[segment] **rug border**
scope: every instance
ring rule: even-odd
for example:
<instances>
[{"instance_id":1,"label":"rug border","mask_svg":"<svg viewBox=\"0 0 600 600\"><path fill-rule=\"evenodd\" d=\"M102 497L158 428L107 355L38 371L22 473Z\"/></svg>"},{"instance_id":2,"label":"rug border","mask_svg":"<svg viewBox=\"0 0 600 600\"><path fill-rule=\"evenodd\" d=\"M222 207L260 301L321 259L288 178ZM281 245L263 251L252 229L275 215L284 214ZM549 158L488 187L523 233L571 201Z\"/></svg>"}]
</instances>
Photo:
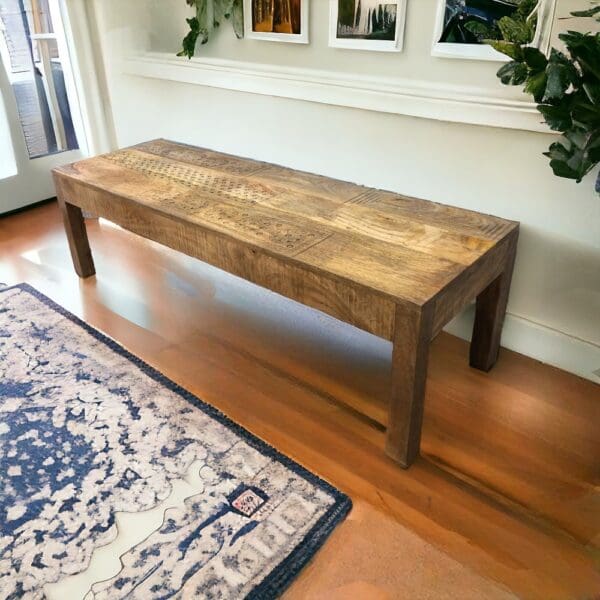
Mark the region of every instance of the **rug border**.
<instances>
[{"instance_id":1,"label":"rug border","mask_svg":"<svg viewBox=\"0 0 600 600\"><path fill-rule=\"evenodd\" d=\"M256 586L245 596L249 600L265 600L278 598L289 586L299 573L315 555L335 528L347 515L352 507L352 501L348 496L329 483L307 469L228 417L218 409L202 400L129 351L119 343L66 309L29 284L21 283L0 288L0 293L16 289L29 293L49 307L86 331L99 341L128 360L153 379L238 435L253 448L276 461L328 494L334 499L334 503L309 531L301 542Z\"/></svg>"}]
</instances>

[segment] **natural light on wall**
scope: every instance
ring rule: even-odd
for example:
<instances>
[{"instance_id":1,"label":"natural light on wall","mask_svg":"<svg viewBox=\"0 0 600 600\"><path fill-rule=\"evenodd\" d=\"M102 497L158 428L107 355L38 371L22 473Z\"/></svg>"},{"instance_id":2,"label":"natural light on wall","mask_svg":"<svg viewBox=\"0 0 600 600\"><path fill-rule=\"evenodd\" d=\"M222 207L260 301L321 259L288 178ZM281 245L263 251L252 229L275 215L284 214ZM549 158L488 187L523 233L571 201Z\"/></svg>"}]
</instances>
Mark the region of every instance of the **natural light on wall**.
<instances>
[{"instance_id":1,"label":"natural light on wall","mask_svg":"<svg viewBox=\"0 0 600 600\"><path fill-rule=\"evenodd\" d=\"M2 96L0 94L0 179L3 179L17 175L17 167L10 134L9 126L4 103Z\"/></svg>"},{"instance_id":2,"label":"natural light on wall","mask_svg":"<svg viewBox=\"0 0 600 600\"><path fill-rule=\"evenodd\" d=\"M3 23L0 19L0 123L0 180L17 175L17 168L10 130L8 118L3 95L9 83L7 74L4 70L4 66L9 60L8 56L9 52L6 43L3 28Z\"/></svg>"}]
</instances>

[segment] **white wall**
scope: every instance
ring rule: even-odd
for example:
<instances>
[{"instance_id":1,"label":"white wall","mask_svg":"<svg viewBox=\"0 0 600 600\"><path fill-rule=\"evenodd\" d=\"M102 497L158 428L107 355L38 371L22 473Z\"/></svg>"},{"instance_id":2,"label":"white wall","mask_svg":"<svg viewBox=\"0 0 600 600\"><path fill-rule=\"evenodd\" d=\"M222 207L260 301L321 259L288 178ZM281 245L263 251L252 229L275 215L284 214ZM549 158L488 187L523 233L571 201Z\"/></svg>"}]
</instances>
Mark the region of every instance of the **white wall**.
<instances>
[{"instance_id":1,"label":"white wall","mask_svg":"<svg viewBox=\"0 0 600 600\"><path fill-rule=\"evenodd\" d=\"M121 146L160 136L264 160L517 220L523 225L503 345L600 382L593 371L600 368L600 198L594 193L592 176L580 184L554 177L542 153L553 139L551 134L447 122L235 91L125 74L121 60L138 51L177 52L185 28L184 17L190 13L183 0L95 0L96 23L100 36L117 143ZM344 73L412 79L439 84L475 85L505 98L522 98L520 90L503 88L494 77L498 64L433 58L430 52L436 5L435 0L409 0L404 53L400 54L353 51L327 48L328 0L311 0L311 44L307 46L234 39L230 24L224 24L212 42L198 49L198 55L257 63L320 69ZM450 325L450 330L466 338L470 336L471 310ZM559 16L588 3L584 0L559 0ZM560 28L574 27L577 23L561 21Z\"/></svg>"}]
</instances>

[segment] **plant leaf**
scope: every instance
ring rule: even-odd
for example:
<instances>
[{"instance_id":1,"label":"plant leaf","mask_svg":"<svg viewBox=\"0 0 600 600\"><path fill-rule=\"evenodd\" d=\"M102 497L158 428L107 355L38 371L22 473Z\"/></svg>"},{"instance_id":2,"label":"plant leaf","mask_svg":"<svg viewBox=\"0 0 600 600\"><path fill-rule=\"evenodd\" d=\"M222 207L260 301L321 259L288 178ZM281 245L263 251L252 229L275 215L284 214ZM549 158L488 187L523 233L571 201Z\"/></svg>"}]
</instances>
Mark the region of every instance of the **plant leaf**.
<instances>
[{"instance_id":1,"label":"plant leaf","mask_svg":"<svg viewBox=\"0 0 600 600\"><path fill-rule=\"evenodd\" d=\"M237 38L240 39L244 37L244 23L243 4L243 0L234 0L232 6L231 19L234 31Z\"/></svg>"},{"instance_id":2,"label":"plant leaf","mask_svg":"<svg viewBox=\"0 0 600 600\"><path fill-rule=\"evenodd\" d=\"M196 17L198 21L199 25L199 35L201 44L207 43L209 35L209 31L212 30L212 26L209 26L208 4L210 0L195 0L196 8Z\"/></svg>"},{"instance_id":3,"label":"plant leaf","mask_svg":"<svg viewBox=\"0 0 600 600\"><path fill-rule=\"evenodd\" d=\"M463 26L471 33L480 41L487 38L491 38L493 35L493 29L485 24L481 22L477 21L469 21Z\"/></svg>"},{"instance_id":4,"label":"plant leaf","mask_svg":"<svg viewBox=\"0 0 600 600\"><path fill-rule=\"evenodd\" d=\"M550 158L550 165L555 175L566 178L578 180L579 176L578 170L569 164L573 157L573 152L569 141L561 137L560 140L551 144L548 151L543 154Z\"/></svg>"},{"instance_id":5,"label":"plant leaf","mask_svg":"<svg viewBox=\"0 0 600 600\"><path fill-rule=\"evenodd\" d=\"M518 85L522 84L527 80L528 72L527 66L523 63L516 61L512 61L502 66L498 71L497 74L503 84L510 85Z\"/></svg>"},{"instance_id":6,"label":"plant leaf","mask_svg":"<svg viewBox=\"0 0 600 600\"><path fill-rule=\"evenodd\" d=\"M580 129L573 128L565 131L564 136L571 144L571 148L574 149L576 148L582 150L586 147L588 141L588 137L585 131L581 131Z\"/></svg>"},{"instance_id":7,"label":"plant leaf","mask_svg":"<svg viewBox=\"0 0 600 600\"><path fill-rule=\"evenodd\" d=\"M552 159L566 161L570 158L571 154L568 148L559 141L558 141L551 144L548 151L543 154L547 156Z\"/></svg>"},{"instance_id":8,"label":"plant leaf","mask_svg":"<svg viewBox=\"0 0 600 600\"><path fill-rule=\"evenodd\" d=\"M540 73L529 74L525 87L525 92L526 92L532 95L537 103L541 103L545 93L547 81L547 76L545 71L538 72Z\"/></svg>"},{"instance_id":9,"label":"plant leaf","mask_svg":"<svg viewBox=\"0 0 600 600\"><path fill-rule=\"evenodd\" d=\"M533 28L523 20L505 16L497 21L497 23L504 39L517 44L528 44L533 40L534 32Z\"/></svg>"},{"instance_id":10,"label":"plant leaf","mask_svg":"<svg viewBox=\"0 0 600 600\"><path fill-rule=\"evenodd\" d=\"M583 89L591 103L596 105L600 105L600 83L594 83L586 82L581 85Z\"/></svg>"},{"instance_id":11,"label":"plant leaf","mask_svg":"<svg viewBox=\"0 0 600 600\"><path fill-rule=\"evenodd\" d=\"M564 95L571 85L577 85L579 81L579 73L570 60L561 52L553 48L546 67L547 83L543 100L547 102L561 99Z\"/></svg>"},{"instance_id":12,"label":"plant leaf","mask_svg":"<svg viewBox=\"0 0 600 600\"><path fill-rule=\"evenodd\" d=\"M505 40L501 40L485 39L484 42L492 46L496 50L508 56L514 60L522 60L523 56L523 52L520 45Z\"/></svg>"},{"instance_id":13,"label":"plant leaf","mask_svg":"<svg viewBox=\"0 0 600 600\"><path fill-rule=\"evenodd\" d=\"M539 2L539 0L521 0L518 2L518 6L516 10L516 15L525 20L532 12L536 6Z\"/></svg>"},{"instance_id":14,"label":"plant leaf","mask_svg":"<svg viewBox=\"0 0 600 600\"><path fill-rule=\"evenodd\" d=\"M566 162L555 159L550 160L550 165L555 175L559 177L571 179L575 180L579 183L581 180L577 171L568 166Z\"/></svg>"},{"instance_id":15,"label":"plant leaf","mask_svg":"<svg viewBox=\"0 0 600 600\"><path fill-rule=\"evenodd\" d=\"M557 176L574 179L579 183L583 178L596 164L600 155L600 131L587 132L576 129L570 129L557 142L553 143L545 154L551 159L550 165Z\"/></svg>"},{"instance_id":16,"label":"plant leaf","mask_svg":"<svg viewBox=\"0 0 600 600\"><path fill-rule=\"evenodd\" d=\"M567 106L559 105L558 106L543 104L537 106L538 111L543 115L545 121L552 130L557 131L564 131L573 125L570 112Z\"/></svg>"},{"instance_id":17,"label":"plant leaf","mask_svg":"<svg viewBox=\"0 0 600 600\"><path fill-rule=\"evenodd\" d=\"M233 0L214 0L215 4L218 2L220 5L221 12L224 17L225 18L230 20L233 8Z\"/></svg>"},{"instance_id":18,"label":"plant leaf","mask_svg":"<svg viewBox=\"0 0 600 600\"><path fill-rule=\"evenodd\" d=\"M568 49L569 54L574 61L578 63L582 70L584 70L593 75L596 79L600 80L600 32L593 34L585 34L573 31L559 34L559 39L564 42Z\"/></svg>"},{"instance_id":19,"label":"plant leaf","mask_svg":"<svg viewBox=\"0 0 600 600\"><path fill-rule=\"evenodd\" d=\"M600 17L600 5L598 5L586 10L574 11L570 13L572 16L579 17L593 17L597 15L599 15Z\"/></svg>"},{"instance_id":20,"label":"plant leaf","mask_svg":"<svg viewBox=\"0 0 600 600\"><path fill-rule=\"evenodd\" d=\"M591 104L583 101L575 95L575 96L571 101L571 116L573 123L580 127L587 129L594 129L600 127L600 106Z\"/></svg>"},{"instance_id":21,"label":"plant leaf","mask_svg":"<svg viewBox=\"0 0 600 600\"><path fill-rule=\"evenodd\" d=\"M176 55L181 56L186 56L191 59L194 54L197 41L200 34L200 26L197 18L194 17L186 20L190 28L190 30L183 40L182 45L182 50Z\"/></svg>"},{"instance_id":22,"label":"plant leaf","mask_svg":"<svg viewBox=\"0 0 600 600\"><path fill-rule=\"evenodd\" d=\"M537 23L537 15L534 10L539 0L506 0L518 6L513 15L500 19L497 24L503 40L486 39L482 40L513 60L498 69L497 75L503 84L512 85L524 84L524 91L534 97L538 110L550 128L563 134L544 154L550 158L550 165L557 176L573 179L579 182L600 160L600 32L588 33L569 31L560 34L559 38L566 46L567 54L553 49L548 58L537 48L530 46ZM573 12L573 16L594 17L600 22L600 6L597 1L590 10ZM473 25L470 29L474 34L483 34L484 28ZM597 189L600 193L600 173L597 180Z\"/></svg>"},{"instance_id":23,"label":"plant leaf","mask_svg":"<svg viewBox=\"0 0 600 600\"><path fill-rule=\"evenodd\" d=\"M588 142L584 150L585 155L588 160L594 164L600 161L600 129L592 131L588 138Z\"/></svg>"},{"instance_id":24,"label":"plant leaf","mask_svg":"<svg viewBox=\"0 0 600 600\"><path fill-rule=\"evenodd\" d=\"M546 57L538 48L528 46L522 49L523 59L529 68L530 69L535 72L541 71L545 69L548 63L548 59Z\"/></svg>"},{"instance_id":25,"label":"plant leaf","mask_svg":"<svg viewBox=\"0 0 600 600\"><path fill-rule=\"evenodd\" d=\"M242 38L244 34L243 17L243 0L185 0L186 4L196 8L196 16L192 19L186 19L191 29L183 40L182 49L177 55L182 56L193 57L198 40L203 44L207 42L212 31L219 26L224 19L230 19L237 38Z\"/></svg>"}]
</instances>

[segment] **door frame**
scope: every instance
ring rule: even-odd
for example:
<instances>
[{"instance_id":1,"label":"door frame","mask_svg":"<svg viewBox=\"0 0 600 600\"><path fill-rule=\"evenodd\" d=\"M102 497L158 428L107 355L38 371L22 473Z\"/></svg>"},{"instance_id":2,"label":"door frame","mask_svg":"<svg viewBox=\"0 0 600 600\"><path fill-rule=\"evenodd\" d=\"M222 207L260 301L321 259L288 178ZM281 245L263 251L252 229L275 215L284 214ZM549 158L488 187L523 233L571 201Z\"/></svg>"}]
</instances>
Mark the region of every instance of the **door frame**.
<instances>
[{"instance_id":1,"label":"door frame","mask_svg":"<svg viewBox=\"0 0 600 600\"><path fill-rule=\"evenodd\" d=\"M64 71L65 82L71 101L71 113L78 138L79 150L67 151L31 159L27 149L18 111L16 99L6 69L0 64L0 88L3 92L3 98L17 171L15 175L0 179L0 215L54 196L54 190L48 173L53 167L80 159L86 156L107 152L115 147L112 123L107 117L107 104L106 84L100 46L94 42L99 39L92 0L55 0L51 13L56 31L62 30L59 35L59 51L63 57L67 53L69 65Z\"/></svg>"},{"instance_id":2,"label":"door frame","mask_svg":"<svg viewBox=\"0 0 600 600\"><path fill-rule=\"evenodd\" d=\"M70 56L73 75L73 82L77 93L89 155L96 155L116 149L116 135L111 113L106 74L101 45L101 38L96 13L96 0L59 0L66 43Z\"/></svg>"}]
</instances>

